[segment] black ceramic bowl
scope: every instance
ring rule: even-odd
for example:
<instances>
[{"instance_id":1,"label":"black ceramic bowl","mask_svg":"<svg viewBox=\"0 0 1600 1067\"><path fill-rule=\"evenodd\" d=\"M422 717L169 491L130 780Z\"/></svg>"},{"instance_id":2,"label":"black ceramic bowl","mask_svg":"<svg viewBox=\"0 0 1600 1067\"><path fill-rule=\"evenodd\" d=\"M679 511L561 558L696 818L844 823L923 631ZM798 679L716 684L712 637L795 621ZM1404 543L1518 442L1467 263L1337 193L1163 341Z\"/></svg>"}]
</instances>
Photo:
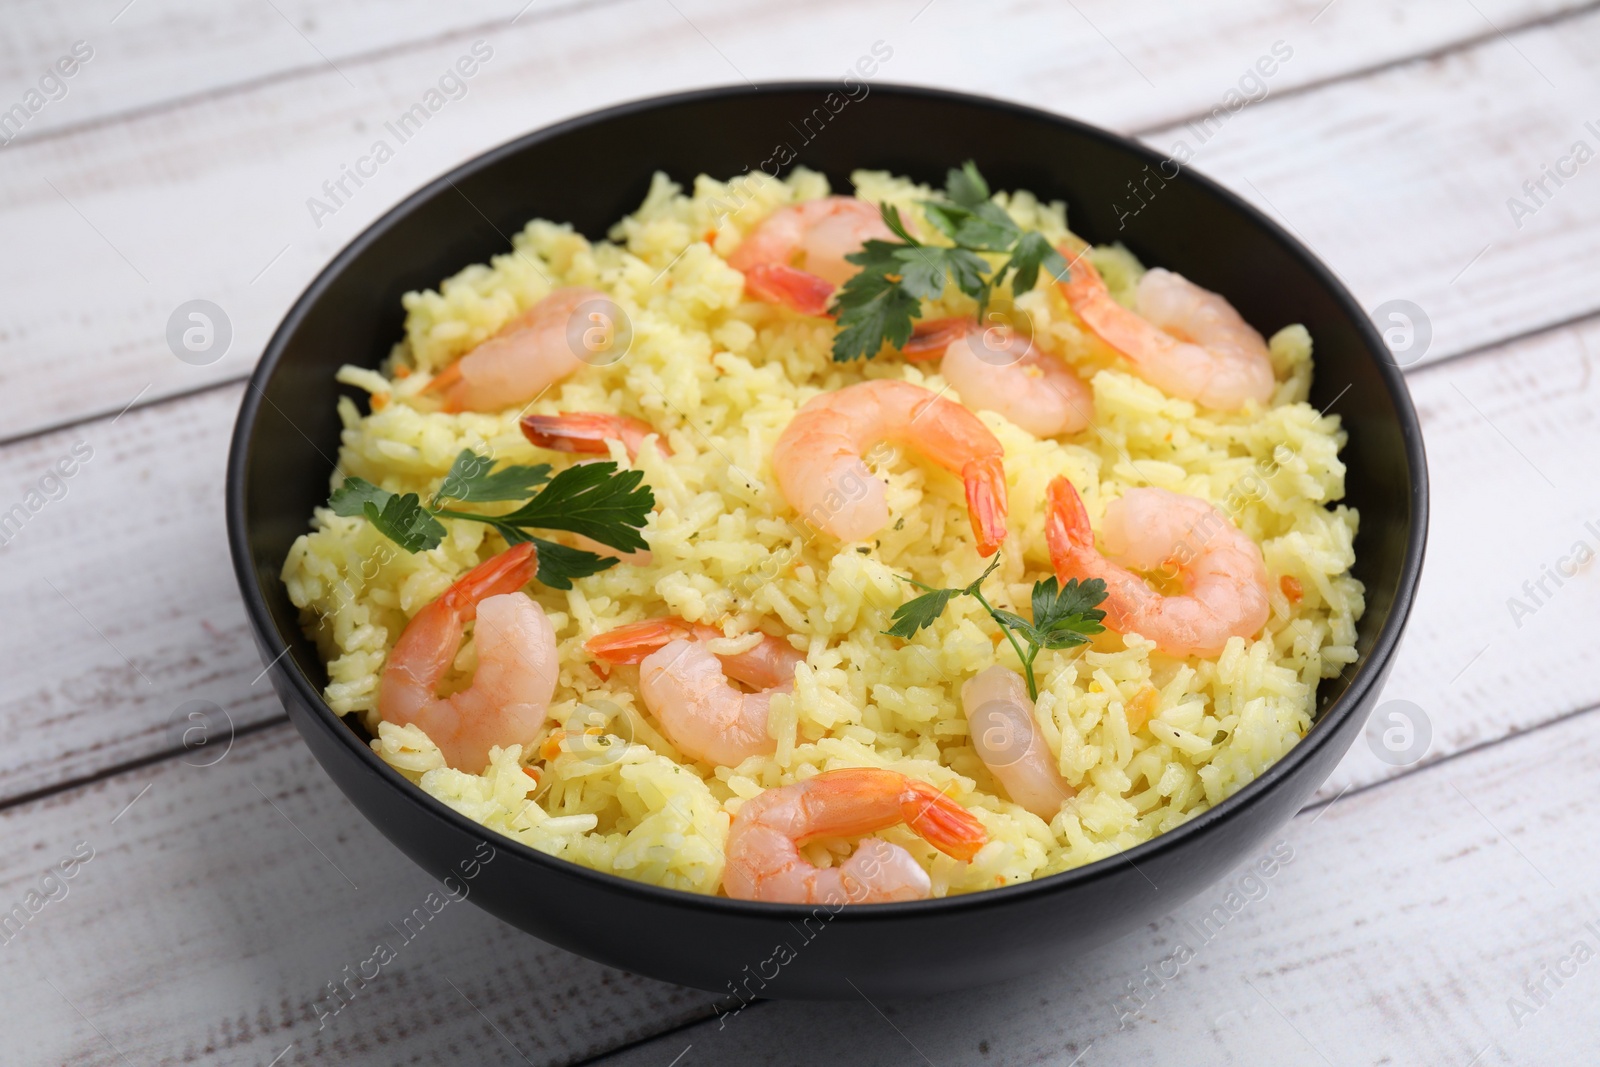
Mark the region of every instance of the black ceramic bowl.
<instances>
[{"instance_id":1,"label":"black ceramic bowl","mask_svg":"<svg viewBox=\"0 0 1600 1067\"><path fill-rule=\"evenodd\" d=\"M1254 853L1303 805L1351 745L1382 685L1420 578L1426 520L1426 476L1420 432L1406 387L1366 315L1324 266L1274 222L1209 180L1175 168L1133 142L1067 119L1008 103L925 89L877 86L854 101L836 85L819 83L702 91L625 105L532 133L459 167L393 208L337 256L293 307L267 347L241 407L228 468L227 504L232 556L255 635L279 696L318 761L364 815L425 870L442 879L490 839L499 853L474 879L471 898L497 916L549 942L617 967L713 991L810 998L917 994L976 985L1055 964L1166 913ZM507 249L509 236L534 216L568 221L593 238L638 206L657 169L681 180L803 165L825 172L839 190L856 167L880 168L939 185L948 166L975 159L994 186L1066 200L1073 230L1096 243L1121 240L1147 263L1171 268L1226 296L1262 332L1304 322L1317 343L1314 405L1336 404L1349 432L1347 501L1361 512L1355 573L1367 587L1357 666L1320 687L1318 720L1305 739L1252 785L1184 825L1117 857L1030 883L942 900L819 911L682 893L586 870L494 835L432 799L383 763L320 699L326 673L277 577L287 551L325 495L339 437L334 372L344 361L378 364L402 332L400 296Z\"/></svg>"}]
</instances>

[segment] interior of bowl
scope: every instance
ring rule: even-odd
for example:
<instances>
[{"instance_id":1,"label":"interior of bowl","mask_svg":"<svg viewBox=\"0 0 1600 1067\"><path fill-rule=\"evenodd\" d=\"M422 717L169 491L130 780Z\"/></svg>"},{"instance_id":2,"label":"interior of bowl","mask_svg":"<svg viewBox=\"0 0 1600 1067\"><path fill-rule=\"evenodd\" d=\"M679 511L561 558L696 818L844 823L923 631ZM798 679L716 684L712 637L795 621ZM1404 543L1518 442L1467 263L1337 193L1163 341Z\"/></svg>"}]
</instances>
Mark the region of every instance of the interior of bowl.
<instances>
[{"instance_id":1,"label":"interior of bowl","mask_svg":"<svg viewBox=\"0 0 1600 1067\"><path fill-rule=\"evenodd\" d=\"M931 90L876 86L866 93L825 83L707 91L624 106L553 127L493 150L424 188L383 217L340 254L300 299L270 343L242 413L228 485L235 552L253 614L267 614L303 683L319 695L327 677L278 576L287 552L329 490L339 439L334 372L344 362L376 367L403 332L401 296L509 249L509 236L534 217L565 221L593 239L638 206L657 170L685 184L701 173L725 178L749 170L785 171L799 164L826 173L836 190L848 192L853 169L884 169L939 186L948 167L975 159L995 189L1023 189L1067 203L1071 228L1094 243L1122 242L1149 265L1166 266L1224 295L1265 335L1294 322L1306 324L1315 342L1316 374L1310 402L1340 414L1349 433L1346 501L1361 512L1354 573L1366 586L1367 607L1358 629L1359 663L1319 689L1319 716L1381 665L1396 639L1420 568L1425 492L1420 436L1405 388L1365 315L1327 270L1278 226L1220 187L1118 137L1028 108ZM1130 184L1141 190L1138 211L1131 212Z\"/></svg>"}]
</instances>

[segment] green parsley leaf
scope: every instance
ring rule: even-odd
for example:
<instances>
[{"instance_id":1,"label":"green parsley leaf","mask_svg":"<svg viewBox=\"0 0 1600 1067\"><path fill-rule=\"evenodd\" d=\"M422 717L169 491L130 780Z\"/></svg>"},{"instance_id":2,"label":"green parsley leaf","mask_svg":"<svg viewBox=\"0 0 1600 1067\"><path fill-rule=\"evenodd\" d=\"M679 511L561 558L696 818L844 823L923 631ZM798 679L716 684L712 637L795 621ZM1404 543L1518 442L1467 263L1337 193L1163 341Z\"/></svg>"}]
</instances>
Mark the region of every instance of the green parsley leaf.
<instances>
[{"instance_id":1,"label":"green parsley leaf","mask_svg":"<svg viewBox=\"0 0 1600 1067\"><path fill-rule=\"evenodd\" d=\"M493 457L478 454L468 449L458 455L433 499L436 508L443 499L451 499L463 502L480 502L526 500L536 488L549 481L551 467L547 464L528 466L508 466L493 472Z\"/></svg>"},{"instance_id":2,"label":"green parsley leaf","mask_svg":"<svg viewBox=\"0 0 1600 1067\"><path fill-rule=\"evenodd\" d=\"M380 532L411 553L434 548L440 544L446 530L422 504L417 493L408 493L403 495L389 494L381 509L372 499L364 500L363 514Z\"/></svg>"},{"instance_id":3,"label":"green parsley leaf","mask_svg":"<svg viewBox=\"0 0 1600 1067\"><path fill-rule=\"evenodd\" d=\"M944 249L922 246L902 250L895 258L900 272L899 287L918 301L926 299L937 299L945 289L947 272Z\"/></svg>"},{"instance_id":4,"label":"green parsley leaf","mask_svg":"<svg viewBox=\"0 0 1600 1067\"><path fill-rule=\"evenodd\" d=\"M947 275L953 270L961 270L970 275L970 268L958 258L962 250L925 246L899 250L895 257L901 273L900 287L919 301L938 299L945 289Z\"/></svg>"},{"instance_id":5,"label":"green parsley leaf","mask_svg":"<svg viewBox=\"0 0 1600 1067\"><path fill-rule=\"evenodd\" d=\"M902 241L911 246L917 246L921 243L910 234L899 213L898 208L887 203L881 203L880 208L880 214L887 227ZM851 258L847 256L847 261Z\"/></svg>"},{"instance_id":6,"label":"green parsley leaf","mask_svg":"<svg viewBox=\"0 0 1600 1067\"><path fill-rule=\"evenodd\" d=\"M1074 578L1058 588L1055 576L1035 583L1032 593L1033 621L989 604L980 587L999 562L998 556L974 583L962 589L934 589L912 582L929 592L902 604L891 616L892 626L884 633L908 639L918 631L932 625L954 597L967 594L977 600L1000 628L1021 661L1030 699L1038 700L1034 661L1043 649L1065 649L1087 643L1089 636L1102 631L1105 612L1096 607L1107 596L1104 581L1095 578L1081 583Z\"/></svg>"},{"instance_id":7,"label":"green parsley leaf","mask_svg":"<svg viewBox=\"0 0 1600 1067\"><path fill-rule=\"evenodd\" d=\"M993 618L1002 625L1020 632L1032 632L1032 625L1029 621L1014 613L999 609L991 609L990 613Z\"/></svg>"},{"instance_id":8,"label":"green parsley leaf","mask_svg":"<svg viewBox=\"0 0 1600 1067\"><path fill-rule=\"evenodd\" d=\"M976 211L935 201L923 201L924 214L933 225L959 246L972 250L999 252L1009 251L1021 231L999 205L985 204Z\"/></svg>"},{"instance_id":9,"label":"green parsley leaf","mask_svg":"<svg viewBox=\"0 0 1600 1067\"><path fill-rule=\"evenodd\" d=\"M951 599L960 595L972 595L998 565L1000 561L998 554L986 570L969 587L937 589L911 579L905 579L919 588L926 590L925 594L904 603L891 615L891 627L883 633L909 640L918 631L931 625L943 612Z\"/></svg>"},{"instance_id":10,"label":"green parsley leaf","mask_svg":"<svg viewBox=\"0 0 1600 1067\"><path fill-rule=\"evenodd\" d=\"M333 491L328 501L328 506L337 515L345 517L364 517L366 503L371 502L381 510L393 494L376 486L362 478L351 476L346 478L339 488Z\"/></svg>"},{"instance_id":11,"label":"green parsley leaf","mask_svg":"<svg viewBox=\"0 0 1600 1067\"><path fill-rule=\"evenodd\" d=\"M946 588L933 590L903 603L891 616L891 626L883 633L908 640L922 629L932 625L943 612L951 599L964 593L963 589Z\"/></svg>"},{"instance_id":12,"label":"green parsley leaf","mask_svg":"<svg viewBox=\"0 0 1600 1067\"><path fill-rule=\"evenodd\" d=\"M643 484L643 473L636 470L619 472L616 462L610 460L575 465L559 473L546 484L539 494L511 513L495 517L495 523L513 526L564 530L580 534L620 551L631 551L649 548L640 533L655 502L652 490Z\"/></svg>"},{"instance_id":13,"label":"green parsley leaf","mask_svg":"<svg viewBox=\"0 0 1600 1067\"><path fill-rule=\"evenodd\" d=\"M1098 625L1106 613L1096 607L1107 597L1106 583L1101 579L1090 579L1080 582L1077 578L1071 579L1057 589L1057 579L1053 576L1036 584L1032 598L1035 625L1041 628L1051 628L1065 621L1077 625L1080 620L1096 624L1094 628L1082 632L1090 634L1099 632L1104 628Z\"/></svg>"},{"instance_id":14,"label":"green parsley leaf","mask_svg":"<svg viewBox=\"0 0 1600 1067\"><path fill-rule=\"evenodd\" d=\"M897 348L904 345L911 337L913 319L920 314L920 300L886 272L864 269L849 279L839 291L830 310L836 314L840 329L833 341L832 356L836 363L875 356L886 341ZM895 273L901 269L896 260Z\"/></svg>"},{"instance_id":15,"label":"green parsley leaf","mask_svg":"<svg viewBox=\"0 0 1600 1067\"><path fill-rule=\"evenodd\" d=\"M329 498L329 507L342 516L363 516L385 535L412 553L439 546L446 531L439 518L479 521L496 530L511 545L532 541L539 547L539 580L552 588L570 589L572 580L605 570L618 562L617 558L557 544L535 536L529 528L569 530L624 552L649 547L639 533L654 505L654 497L639 471L620 472L614 462L582 463L549 478L549 466L512 466L491 472L492 460L467 450L458 455L437 496L472 502L522 499L534 485L544 488L511 513L496 516L423 505L417 493L393 494L359 478L348 478Z\"/></svg>"},{"instance_id":16,"label":"green parsley leaf","mask_svg":"<svg viewBox=\"0 0 1600 1067\"><path fill-rule=\"evenodd\" d=\"M947 172L945 193L949 200L957 205L970 210L981 204L989 202L992 194L987 183L972 160L967 160L960 169L952 168Z\"/></svg>"},{"instance_id":17,"label":"green parsley leaf","mask_svg":"<svg viewBox=\"0 0 1600 1067\"><path fill-rule=\"evenodd\" d=\"M1004 209L992 201L988 184L971 160L948 172L943 199L919 201L927 222L955 246L925 245L912 236L894 205L880 204L880 216L899 242L872 240L845 259L861 269L842 286L828 309L840 326L833 343L833 360L840 362L875 356L886 343L898 349L911 338L914 320L921 317L923 301L938 301L950 283L977 302L980 320L996 287L1014 273L1013 291L1019 293L1032 289L1042 268L1062 280L1068 265L1039 233L1023 231ZM1004 254L1009 256L995 271L984 255Z\"/></svg>"},{"instance_id":18,"label":"green parsley leaf","mask_svg":"<svg viewBox=\"0 0 1600 1067\"><path fill-rule=\"evenodd\" d=\"M1033 627L1043 648L1062 649L1086 643L1089 637L1106 629L1102 623L1106 613L1097 607L1108 594L1102 579L1090 579L1081 583L1076 579L1069 579L1058 591L1056 578L1052 577L1035 584L1032 597L1034 617Z\"/></svg>"},{"instance_id":19,"label":"green parsley leaf","mask_svg":"<svg viewBox=\"0 0 1600 1067\"><path fill-rule=\"evenodd\" d=\"M1012 290L1018 295L1032 290L1036 283L1041 266L1053 281L1067 281L1070 275L1067 262L1054 247L1038 232L1027 232L1019 238L1008 261L996 272L996 283L1003 279L1008 271L1014 271Z\"/></svg>"},{"instance_id":20,"label":"green parsley leaf","mask_svg":"<svg viewBox=\"0 0 1600 1067\"><path fill-rule=\"evenodd\" d=\"M586 577L607 569L618 562L615 557L603 556L588 551L565 546L539 538L529 538L535 543L538 557L538 581L551 588L566 590L572 588L572 579Z\"/></svg>"}]
</instances>

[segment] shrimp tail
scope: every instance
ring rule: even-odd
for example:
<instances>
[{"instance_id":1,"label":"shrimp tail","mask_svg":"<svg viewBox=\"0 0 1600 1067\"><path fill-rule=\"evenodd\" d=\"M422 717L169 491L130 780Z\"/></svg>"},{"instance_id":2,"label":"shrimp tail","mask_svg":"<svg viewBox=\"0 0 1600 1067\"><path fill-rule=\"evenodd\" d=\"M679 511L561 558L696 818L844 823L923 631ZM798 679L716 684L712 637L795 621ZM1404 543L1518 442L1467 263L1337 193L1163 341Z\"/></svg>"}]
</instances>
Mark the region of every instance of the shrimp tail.
<instances>
[{"instance_id":1,"label":"shrimp tail","mask_svg":"<svg viewBox=\"0 0 1600 1067\"><path fill-rule=\"evenodd\" d=\"M833 284L814 274L782 264L757 264L744 271L746 288L750 294L760 300L786 306L802 314L821 317L828 315L828 308L835 291Z\"/></svg>"},{"instance_id":2,"label":"shrimp tail","mask_svg":"<svg viewBox=\"0 0 1600 1067\"><path fill-rule=\"evenodd\" d=\"M1080 572L1077 562L1085 552L1094 551L1094 536L1087 512L1080 496L1070 480L1059 475L1050 484L1047 491L1047 504L1045 524L1045 536L1052 563L1059 580L1064 581Z\"/></svg>"},{"instance_id":3,"label":"shrimp tail","mask_svg":"<svg viewBox=\"0 0 1600 1067\"><path fill-rule=\"evenodd\" d=\"M1085 253L1069 256L1070 272L1068 278L1058 284L1069 305L1092 333L1135 366L1141 363L1143 333L1155 330L1127 312L1113 300L1101 275ZM1065 247L1059 250L1065 255Z\"/></svg>"},{"instance_id":4,"label":"shrimp tail","mask_svg":"<svg viewBox=\"0 0 1600 1067\"><path fill-rule=\"evenodd\" d=\"M515 592L532 580L538 569L537 553L534 543L526 542L515 546L475 567L455 583L436 601L459 613L463 622L470 621L475 617L477 604L488 597Z\"/></svg>"},{"instance_id":5,"label":"shrimp tail","mask_svg":"<svg viewBox=\"0 0 1600 1067\"><path fill-rule=\"evenodd\" d=\"M614 665L638 664L645 658L675 640L684 639L694 636L694 627L682 619L674 617L660 617L622 626L590 638L583 647L598 659Z\"/></svg>"},{"instance_id":6,"label":"shrimp tail","mask_svg":"<svg viewBox=\"0 0 1600 1067\"><path fill-rule=\"evenodd\" d=\"M608 452L607 441L620 440L632 458L636 458L639 446L645 437L657 431L643 420L626 416L587 412L564 412L556 415L529 415L522 418L520 425L524 437L535 446L563 452L604 454ZM660 442L661 451L671 454L665 443Z\"/></svg>"},{"instance_id":7,"label":"shrimp tail","mask_svg":"<svg viewBox=\"0 0 1600 1067\"><path fill-rule=\"evenodd\" d=\"M1007 500L1005 474L1001 457L989 456L969 461L963 468L962 473L970 519L980 556L986 557L994 554L1006 537Z\"/></svg>"},{"instance_id":8,"label":"shrimp tail","mask_svg":"<svg viewBox=\"0 0 1600 1067\"><path fill-rule=\"evenodd\" d=\"M607 437L618 438L617 428L612 417L590 413L562 413L554 416L529 415L522 418L520 424L524 437L538 447L572 453L607 453Z\"/></svg>"},{"instance_id":9,"label":"shrimp tail","mask_svg":"<svg viewBox=\"0 0 1600 1067\"><path fill-rule=\"evenodd\" d=\"M436 374L432 378L422 389L422 393L443 392L460 380L462 373L459 361L452 363Z\"/></svg>"},{"instance_id":10,"label":"shrimp tail","mask_svg":"<svg viewBox=\"0 0 1600 1067\"><path fill-rule=\"evenodd\" d=\"M965 808L927 782L911 778L907 783L908 792L901 801L901 809L904 820L917 834L942 852L959 860L970 861L987 842L988 836L983 824Z\"/></svg>"},{"instance_id":11,"label":"shrimp tail","mask_svg":"<svg viewBox=\"0 0 1600 1067\"><path fill-rule=\"evenodd\" d=\"M443 410L448 413L456 413L463 410L455 395L458 391L457 387L461 383L463 374L459 359L436 374L421 390L422 394L435 393L442 394L444 402Z\"/></svg>"},{"instance_id":12,"label":"shrimp tail","mask_svg":"<svg viewBox=\"0 0 1600 1067\"><path fill-rule=\"evenodd\" d=\"M938 359L950 345L968 333L975 325L974 320L960 317L952 317L929 320L920 320L914 325L911 338L900 350L909 361L916 362Z\"/></svg>"}]
</instances>

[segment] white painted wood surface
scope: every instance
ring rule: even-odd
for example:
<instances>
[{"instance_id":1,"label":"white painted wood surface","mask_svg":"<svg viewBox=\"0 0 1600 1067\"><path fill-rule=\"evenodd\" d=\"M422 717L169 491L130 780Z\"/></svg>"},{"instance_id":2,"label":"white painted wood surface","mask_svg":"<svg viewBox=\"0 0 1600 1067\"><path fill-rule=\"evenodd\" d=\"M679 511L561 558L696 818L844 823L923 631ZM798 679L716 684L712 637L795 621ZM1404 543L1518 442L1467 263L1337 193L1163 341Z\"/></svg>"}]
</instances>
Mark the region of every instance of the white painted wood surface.
<instances>
[{"instance_id":1,"label":"white painted wood surface","mask_svg":"<svg viewBox=\"0 0 1600 1067\"><path fill-rule=\"evenodd\" d=\"M1343 0L1313 24L1316 7L1301 0L1215 4L1217 32L1198 36L1181 0L1155 5L1039 5L1010 0L983 8L1006 34L971 34L961 6L938 0L921 15L905 0L839 0L803 5L704 0L675 8L664 0L611 0L603 7L533 8L514 24L486 28L464 15L462 29L306 67L269 68L265 53L242 67L260 74L207 94L189 90L190 72L140 76L137 85L168 84L172 100L133 108L122 121L85 103L84 121L3 147L8 176L0 200L0 304L8 318L0 347L0 439L246 374L292 298L340 246L423 181L495 144L545 123L645 94L750 79L838 76L880 38L895 50L877 77L1011 96L1126 130L1150 130L1213 111L1255 61L1281 39L1295 52L1267 84L1268 98L1236 115L1196 158L1247 196L1280 205L1367 301L1405 294L1438 317L1439 353L1476 329L1477 304L1444 299L1449 279L1483 247L1476 234L1526 176L1600 105L1593 72L1571 57L1561 69L1568 88L1551 109L1571 120L1530 129L1525 109L1494 96L1452 120L1454 133L1436 140L1402 132L1432 127L1439 101L1479 92L1478 64L1490 63L1518 93L1550 91L1530 69L1509 69L1519 49L1542 59L1570 36L1575 57L1600 42L1600 16L1544 24L1555 4L1491 4L1521 44L1504 42L1480 16L1450 0L1415 5L1400 17L1375 3ZM465 90L335 215L314 222L305 202L371 144L373 131L413 103L478 38L495 52ZM168 317L180 303L200 297L221 305L233 323L230 351L205 368L177 362L164 341ZM1385 256L1331 242L1357 232L1346 220L1392 200L1392 173L1428 173L1437 194L1425 210L1384 214ZM1511 294L1470 290L1498 314L1496 334L1562 319L1595 306L1581 289L1532 309ZM1455 62L1407 64L1382 75L1382 91L1363 91L1367 78L1300 95L1291 90L1429 49L1477 41ZM1566 235L1595 208L1594 198L1571 195L1533 221ZM174 36L161 71L189 72L193 40ZM1281 150L1249 155L1251 124L1266 123ZM116 69L113 52L79 71L84 81ZM1305 161L1361 158L1370 165L1328 168ZM63 278L72 277L77 300L61 300ZM1177 134L1169 129L1151 137L1164 150ZM1545 260L1504 253L1529 270ZM107 96L140 98L117 83Z\"/></svg>"},{"instance_id":2,"label":"white painted wood surface","mask_svg":"<svg viewBox=\"0 0 1600 1067\"><path fill-rule=\"evenodd\" d=\"M0 589L11 605L0 685L0 824L0 903L17 902L76 847L95 851L55 902L0 948L6 1063L654 1063L843 1062L1558 1063L1595 1042L1596 966L1585 966L1541 1005L1520 989L1600 919L1588 833L1599 752L1600 659L1591 640L1600 591L1593 565L1537 601L1523 589L1581 541L1600 549L1592 352L1600 349L1593 283L1600 186L1588 165L1538 205L1521 188L1583 139L1600 150L1595 5L1507 0L1386 5L1366 0L1057 5L839 0L800 6L729 0L340 4L104 0L70 7L31 0L10 7L0 48L0 112L79 39L96 53L0 158L0 510L21 499L60 458L79 460L64 489L0 553ZM1296 49L1261 100L1230 120L1194 163L1284 220L1325 256L1367 305L1410 298L1432 318L1433 346L1409 376L1427 435L1435 499L1428 574L1385 697L1419 704L1434 734L1422 764L1393 768L1361 741L1286 835L1296 859L1147 1007L1121 1020L1111 1001L1215 902L1207 895L1152 928L1035 980L924 1004L753 1007L719 1029L709 996L618 973L532 940L467 906L450 906L361 1000L318 1027L318 990L429 891L429 882L358 817L315 765L264 687L227 562L221 511L222 460L240 386L277 317L333 250L425 178L529 127L629 97L722 81L833 76L878 38L896 48L881 77L1009 95L1131 131L1167 151L1276 39ZM496 50L462 99L320 231L303 210L319 183L478 38ZM161 339L172 307L196 295L223 303L236 327L229 355L204 369L177 362ZM215 767L183 763L172 716L194 698L220 704L241 734ZM1516 195L1538 210L1516 222L1505 201ZM1538 1009L1515 1023L1511 996Z\"/></svg>"}]
</instances>

